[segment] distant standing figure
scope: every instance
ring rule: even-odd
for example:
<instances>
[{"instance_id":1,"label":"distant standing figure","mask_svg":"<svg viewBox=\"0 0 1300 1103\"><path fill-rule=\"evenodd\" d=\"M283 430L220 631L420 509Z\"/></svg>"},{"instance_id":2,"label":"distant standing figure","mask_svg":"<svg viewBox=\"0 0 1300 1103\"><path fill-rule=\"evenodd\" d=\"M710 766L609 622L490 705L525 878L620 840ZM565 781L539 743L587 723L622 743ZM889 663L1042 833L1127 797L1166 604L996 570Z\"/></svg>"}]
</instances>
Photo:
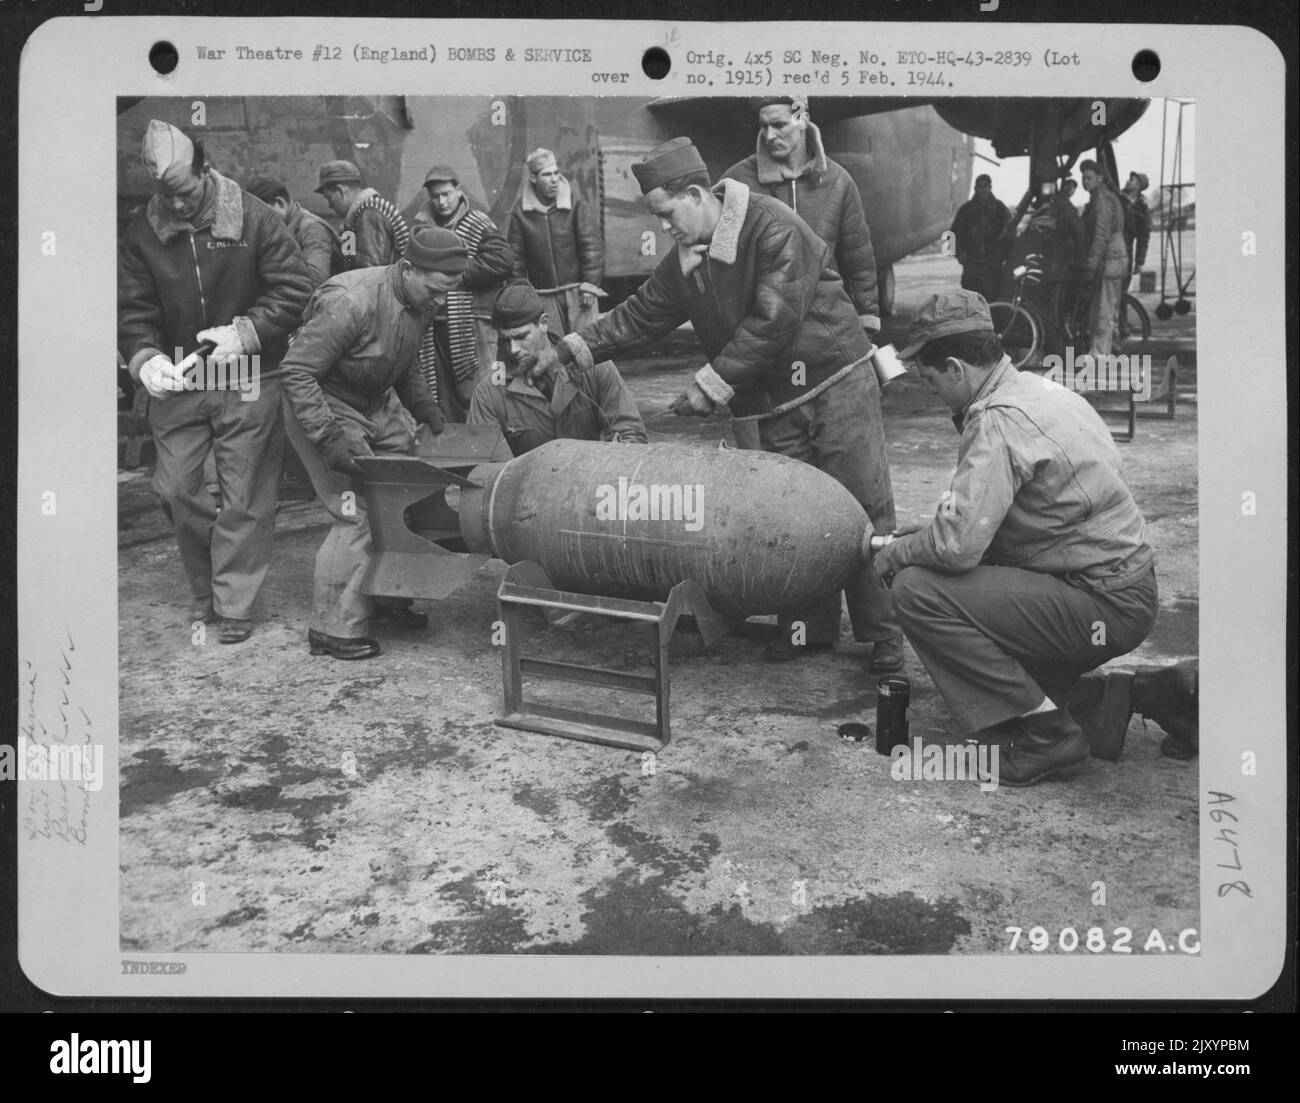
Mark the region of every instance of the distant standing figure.
<instances>
[{"instance_id":1,"label":"distant standing figure","mask_svg":"<svg viewBox=\"0 0 1300 1103\"><path fill-rule=\"evenodd\" d=\"M977 292L987 300L996 300L1005 248L1001 238L1009 218L1007 208L993 196L990 176L983 174L976 177L974 197L960 207L954 219L951 229L955 237L956 256L962 267L961 288Z\"/></svg>"},{"instance_id":2,"label":"distant standing figure","mask_svg":"<svg viewBox=\"0 0 1300 1103\"><path fill-rule=\"evenodd\" d=\"M349 161L339 160L326 163L319 170L319 182L316 191L324 196L332 211L343 220L344 240L341 250L348 270L394 264L401 258L409 237L409 231L404 219L395 206L371 187L367 187L357 166Z\"/></svg>"},{"instance_id":3,"label":"distant standing figure","mask_svg":"<svg viewBox=\"0 0 1300 1103\"><path fill-rule=\"evenodd\" d=\"M314 289L331 276L343 271L343 262L336 233L329 223L304 208L290 197L283 181L271 175L259 175L248 181L245 190L270 207L279 214L302 253Z\"/></svg>"},{"instance_id":4,"label":"distant standing figure","mask_svg":"<svg viewBox=\"0 0 1300 1103\"><path fill-rule=\"evenodd\" d=\"M1083 288L1091 294L1088 320L1091 339L1090 352L1095 356L1111 354L1121 297L1128 272L1128 254L1124 239L1124 206L1115 185L1095 161L1087 160L1080 165L1083 186L1092 198L1084 214L1084 224L1089 236L1083 266Z\"/></svg>"},{"instance_id":5,"label":"distant standing figure","mask_svg":"<svg viewBox=\"0 0 1300 1103\"><path fill-rule=\"evenodd\" d=\"M604 277L605 257L598 213L579 193L575 186L560 173L554 153L540 147L527 156L529 177L521 197L512 211L509 229L509 242L514 254L514 275L529 280L540 296L547 313L562 334L572 333L594 322L598 312L598 297L607 294L599 286Z\"/></svg>"},{"instance_id":6,"label":"distant standing figure","mask_svg":"<svg viewBox=\"0 0 1300 1103\"><path fill-rule=\"evenodd\" d=\"M1144 194L1149 185L1149 178L1144 174L1132 171L1120 196L1125 202L1125 221L1124 236L1128 251L1130 272L1137 272L1144 267L1148 248L1151 228L1151 218L1150 209Z\"/></svg>"}]
</instances>

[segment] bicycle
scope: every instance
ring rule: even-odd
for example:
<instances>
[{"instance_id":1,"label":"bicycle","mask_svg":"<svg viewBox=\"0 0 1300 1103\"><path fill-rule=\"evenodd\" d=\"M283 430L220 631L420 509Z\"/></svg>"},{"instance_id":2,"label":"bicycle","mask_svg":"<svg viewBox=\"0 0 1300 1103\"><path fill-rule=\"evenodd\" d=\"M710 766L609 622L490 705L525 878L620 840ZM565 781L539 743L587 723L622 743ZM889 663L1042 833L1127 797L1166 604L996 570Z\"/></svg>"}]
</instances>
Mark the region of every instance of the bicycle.
<instances>
[{"instance_id":1,"label":"bicycle","mask_svg":"<svg viewBox=\"0 0 1300 1103\"><path fill-rule=\"evenodd\" d=\"M995 329L1002 341L1003 349L1017 369L1039 366L1046 347L1046 334L1051 330L1059 331L1065 345L1076 348L1076 356L1090 347L1091 340L1087 325L1088 296L1079 294L1079 285L1071 283L1059 283L1051 295L1052 315L1050 319L1028 298L1027 291L1043 282L1042 254L1033 253L1026 256L1024 263L1013 270L1016 281L1011 302L998 301L989 303L990 315ZM1116 354L1140 356L1146 352L1151 334L1150 318L1144 306L1126 291L1121 297L1117 313L1116 334L1111 347Z\"/></svg>"}]
</instances>

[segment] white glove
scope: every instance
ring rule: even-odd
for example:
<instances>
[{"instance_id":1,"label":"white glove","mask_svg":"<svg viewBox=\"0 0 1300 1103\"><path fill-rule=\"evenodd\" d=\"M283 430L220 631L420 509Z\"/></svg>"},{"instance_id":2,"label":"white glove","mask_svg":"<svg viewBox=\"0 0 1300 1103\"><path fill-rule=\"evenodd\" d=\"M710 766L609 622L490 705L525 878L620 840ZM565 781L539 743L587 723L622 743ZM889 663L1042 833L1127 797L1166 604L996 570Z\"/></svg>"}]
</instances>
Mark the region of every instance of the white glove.
<instances>
[{"instance_id":1,"label":"white glove","mask_svg":"<svg viewBox=\"0 0 1300 1103\"><path fill-rule=\"evenodd\" d=\"M140 381L152 398L161 400L166 398L172 393L183 390L183 378L171 360L165 354L157 354L141 365L139 372Z\"/></svg>"},{"instance_id":2,"label":"white glove","mask_svg":"<svg viewBox=\"0 0 1300 1103\"><path fill-rule=\"evenodd\" d=\"M233 324L209 328L196 334L197 341L201 343L207 341L214 342L215 348L208 358L214 363L221 363L230 359L246 355L247 351L237 329Z\"/></svg>"}]
</instances>

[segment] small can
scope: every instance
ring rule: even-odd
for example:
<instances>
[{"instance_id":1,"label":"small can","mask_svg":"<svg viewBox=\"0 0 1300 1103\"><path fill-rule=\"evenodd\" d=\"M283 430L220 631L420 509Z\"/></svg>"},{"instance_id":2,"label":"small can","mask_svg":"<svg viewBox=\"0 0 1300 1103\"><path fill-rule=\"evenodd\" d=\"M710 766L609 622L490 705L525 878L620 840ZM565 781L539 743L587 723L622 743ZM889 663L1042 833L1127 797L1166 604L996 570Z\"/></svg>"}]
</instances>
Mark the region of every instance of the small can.
<instances>
[{"instance_id":1,"label":"small can","mask_svg":"<svg viewBox=\"0 0 1300 1103\"><path fill-rule=\"evenodd\" d=\"M910 684L905 677L886 677L877 682L876 720L876 751L884 755L890 755L896 746L908 744L909 739L909 728L907 712L910 699Z\"/></svg>"}]
</instances>

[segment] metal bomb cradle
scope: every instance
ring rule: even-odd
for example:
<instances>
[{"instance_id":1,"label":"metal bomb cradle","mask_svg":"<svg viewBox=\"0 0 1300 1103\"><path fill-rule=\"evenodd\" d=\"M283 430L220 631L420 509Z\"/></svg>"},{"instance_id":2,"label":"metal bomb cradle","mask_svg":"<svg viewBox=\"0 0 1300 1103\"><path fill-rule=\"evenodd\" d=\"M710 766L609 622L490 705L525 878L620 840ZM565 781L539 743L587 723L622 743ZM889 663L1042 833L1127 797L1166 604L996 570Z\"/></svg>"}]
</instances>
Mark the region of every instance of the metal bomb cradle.
<instances>
[{"instance_id":1,"label":"metal bomb cradle","mask_svg":"<svg viewBox=\"0 0 1300 1103\"><path fill-rule=\"evenodd\" d=\"M837 481L808 464L758 451L556 440L512 460L496 427L451 426L418 456L362 458L363 490L372 530L372 558L363 588L376 595L442 599L493 556L510 564L497 593L504 628L503 671L506 711L497 724L637 750L660 750L670 739L667 648L680 615L691 614L707 647L747 617L795 612L838 590L870 554L871 524L858 502ZM527 608L541 609L552 622L580 612L651 624L656 632L653 676L520 655L520 614ZM588 684L654 697L655 721L649 722L524 701L523 676Z\"/></svg>"}]
</instances>

